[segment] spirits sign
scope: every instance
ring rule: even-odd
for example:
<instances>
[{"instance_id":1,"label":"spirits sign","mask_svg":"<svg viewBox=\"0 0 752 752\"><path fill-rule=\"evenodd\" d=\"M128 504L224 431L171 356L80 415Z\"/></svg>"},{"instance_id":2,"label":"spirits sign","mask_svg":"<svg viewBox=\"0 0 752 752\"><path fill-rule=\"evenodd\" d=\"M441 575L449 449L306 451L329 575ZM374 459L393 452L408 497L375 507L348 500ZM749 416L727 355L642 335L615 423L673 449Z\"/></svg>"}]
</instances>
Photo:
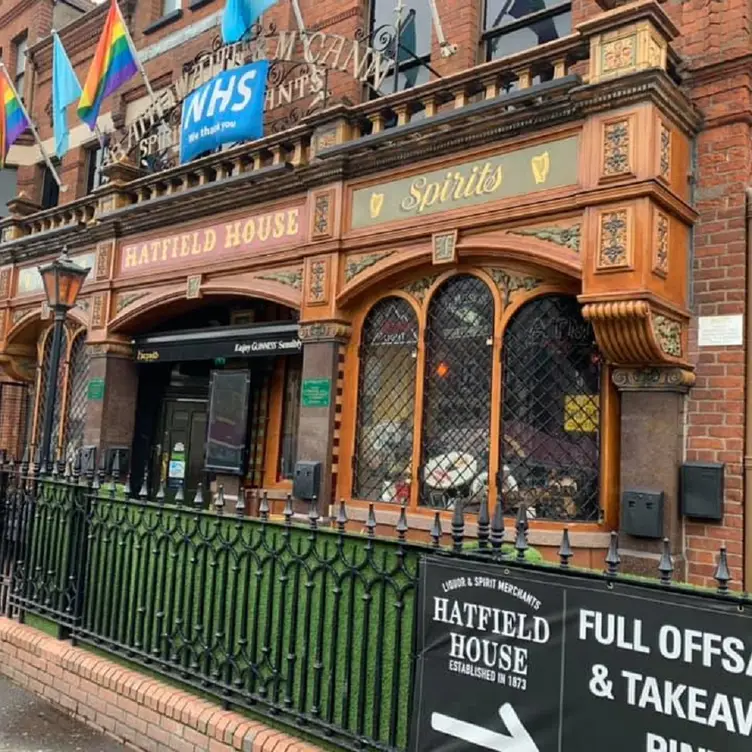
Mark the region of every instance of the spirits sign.
<instances>
[{"instance_id":1,"label":"spirits sign","mask_svg":"<svg viewBox=\"0 0 752 752\"><path fill-rule=\"evenodd\" d=\"M587 749L620 752L740 752L749 750L752 733L752 618L748 610L730 603L639 586L507 568L489 562L480 564L427 557L422 564L417 668L411 752L463 752L476 749L503 752L580 752Z\"/></svg>"}]
</instances>

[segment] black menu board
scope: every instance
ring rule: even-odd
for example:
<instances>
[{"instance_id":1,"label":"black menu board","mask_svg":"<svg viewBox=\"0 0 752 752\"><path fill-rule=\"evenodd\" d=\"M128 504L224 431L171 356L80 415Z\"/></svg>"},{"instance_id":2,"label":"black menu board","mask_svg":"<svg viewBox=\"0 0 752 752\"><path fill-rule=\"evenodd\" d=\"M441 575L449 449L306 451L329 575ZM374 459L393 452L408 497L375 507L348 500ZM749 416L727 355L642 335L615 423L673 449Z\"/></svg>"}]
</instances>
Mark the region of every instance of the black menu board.
<instances>
[{"instance_id":1,"label":"black menu board","mask_svg":"<svg viewBox=\"0 0 752 752\"><path fill-rule=\"evenodd\" d=\"M207 435L205 469L211 471L242 475L247 432L248 406L250 386L250 371L245 370L212 371L210 399L209 420Z\"/></svg>"}]
</instances>

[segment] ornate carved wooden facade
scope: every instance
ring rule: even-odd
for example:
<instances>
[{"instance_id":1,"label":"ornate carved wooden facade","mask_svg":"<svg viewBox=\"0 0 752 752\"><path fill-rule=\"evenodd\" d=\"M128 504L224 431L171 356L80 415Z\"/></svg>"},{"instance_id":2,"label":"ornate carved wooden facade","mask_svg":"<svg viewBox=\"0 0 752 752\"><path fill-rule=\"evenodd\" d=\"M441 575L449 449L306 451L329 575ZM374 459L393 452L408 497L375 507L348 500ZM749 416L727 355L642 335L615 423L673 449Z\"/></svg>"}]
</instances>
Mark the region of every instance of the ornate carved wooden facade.
<instances>
[{"instance_id":1,"label":"ornate carved wooden facade","mask_svg":"<svg viewBox=\"0 0 752 752\"><path fill-rule=\"evenodd\" d=\"M622 389L688 390L694 380L688 354L688 255L694 213L687 184L691 142L700 120L679 85L670 42L677 32L657 2L636 2L597 16L548 48L519 56L516 91L499 96L510 65L491 63L379 101L320 113L290 132L150 176L123 162L108 167L110 182L86 199L55 211L35 213L19 199L2 227L0 292L0 361L9 379L33 381L40 333L41 289L19 290L19 280L64 242L77 253L92 254L93 272L82 293L94 372L113 379L124 378L112 363L130 361L132 336L149 331L167 309L191 310L216 300L263 299L298 310L304 355L302 380L325 379L331 383L331 403L300 408L298 457L324 463L323 498L347 498L365 519L367 503L407 504L423 531L431 524L429 510L456 502L427 480L433 471L459 474L469 508L480 493L528 507L537 544L546 547L552 526L571 524L574 544L588 551L606 547L607 532L619 526L619 492L625 483L620 446ZM89 440L102 437L117 408L106 399L87 414ZM483 457L466 460L465 470L442 467L437 455L468 455L481 444ZM552 80L534 86L529 74L544 56L556 66ZM521 323L534 330L534 321L547 322L526 348ZM464 364L467 370L450 392L445 385ZM534 489L537 500L523 499L522 488ZM555 428L539 412L557 415ZM535 451L547 457L532 468ZM544 438L557 448L541 449Z\"/></svg>"}]
</instances>

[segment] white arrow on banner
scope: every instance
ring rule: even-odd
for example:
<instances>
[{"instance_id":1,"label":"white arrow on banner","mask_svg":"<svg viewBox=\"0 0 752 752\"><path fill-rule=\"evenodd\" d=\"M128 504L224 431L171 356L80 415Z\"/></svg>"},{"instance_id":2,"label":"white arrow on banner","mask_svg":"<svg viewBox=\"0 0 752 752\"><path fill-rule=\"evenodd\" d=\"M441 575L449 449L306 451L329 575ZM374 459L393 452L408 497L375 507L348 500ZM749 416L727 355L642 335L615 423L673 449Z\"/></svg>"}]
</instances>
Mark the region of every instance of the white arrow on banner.
<instances>
[{"instance_id":1,"label":"white arrow on banner","mask_svg":"<svg viewBox=\"0 0 752 752\"><path fill-rule=\"evenodd\" d=\"M539 752L538 747L525 728L511 705L507 703L499 707L499 714L510 735L500 734L484 727L473 724L439 713L433 713L431 717L431 725L434 730L496 752Z\"/></svg>"}]
</instances>

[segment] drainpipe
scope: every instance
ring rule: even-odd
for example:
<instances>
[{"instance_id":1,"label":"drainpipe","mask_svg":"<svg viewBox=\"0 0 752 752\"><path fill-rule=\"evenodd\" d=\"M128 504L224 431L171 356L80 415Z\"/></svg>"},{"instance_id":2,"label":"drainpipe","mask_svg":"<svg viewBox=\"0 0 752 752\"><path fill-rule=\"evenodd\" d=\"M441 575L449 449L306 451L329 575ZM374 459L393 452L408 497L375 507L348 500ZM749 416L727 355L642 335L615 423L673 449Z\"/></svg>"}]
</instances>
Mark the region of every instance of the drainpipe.
<instances>
[{"instance_id":1,"label":"drainpipe","mask_svg":"<svg viewBox=\"0 0 752 752\"><path fill-rule=\"evenodd\" d=\"M749 590L752 586L752 189L746 188L746 285L745 308L745 417L743 507L744 513L744 589Z\"/></svg>"}]
</instances>

